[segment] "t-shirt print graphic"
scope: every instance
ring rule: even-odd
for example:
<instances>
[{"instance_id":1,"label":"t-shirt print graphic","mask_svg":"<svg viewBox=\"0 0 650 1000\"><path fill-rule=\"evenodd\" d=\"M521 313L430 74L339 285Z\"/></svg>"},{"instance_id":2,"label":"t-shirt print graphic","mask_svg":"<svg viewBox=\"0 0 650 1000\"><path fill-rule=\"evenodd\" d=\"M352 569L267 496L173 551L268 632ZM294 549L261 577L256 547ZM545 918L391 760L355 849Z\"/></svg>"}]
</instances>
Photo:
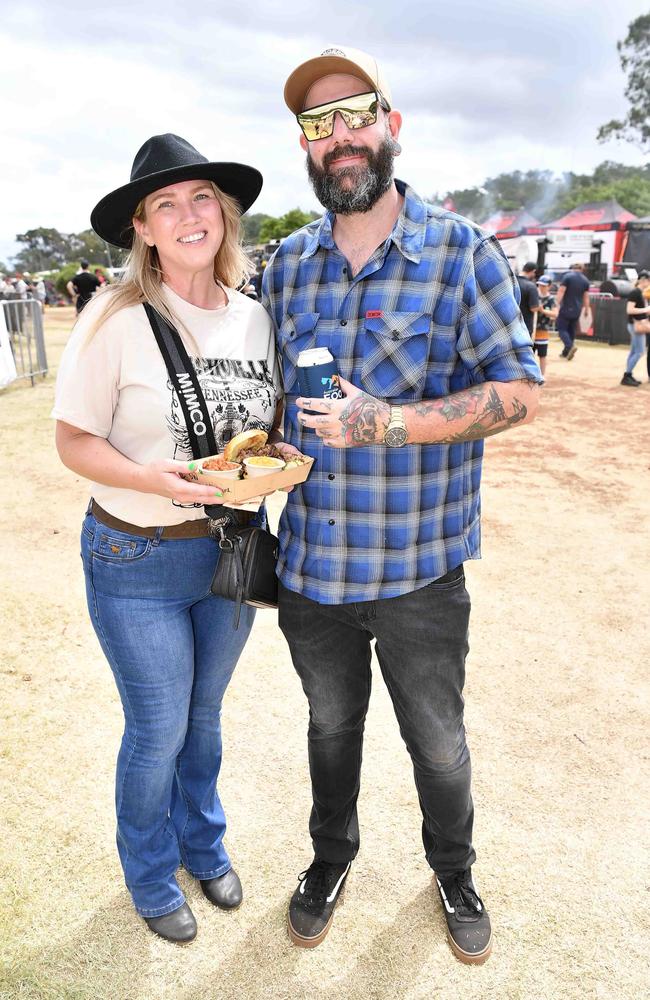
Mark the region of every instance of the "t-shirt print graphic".
<instances>
[{"instance_id":1,"label":"t-shirt print graphic","mask_svg":"<svg viewBox=\"0 0 650 1000\"><path fill-rule=\"evenodd\" d=\"M271 373L265 360L208 359L193 357L192 361L206 402L219 452L223 450L225 443L244 429L267 428L272 425L275 409L275 392ZM185 420L178 396L169 378L166 385L171 394L171 410L167 423L174 442L174 459L184 460L193 458Z\"/></svg>"}]
</instances>

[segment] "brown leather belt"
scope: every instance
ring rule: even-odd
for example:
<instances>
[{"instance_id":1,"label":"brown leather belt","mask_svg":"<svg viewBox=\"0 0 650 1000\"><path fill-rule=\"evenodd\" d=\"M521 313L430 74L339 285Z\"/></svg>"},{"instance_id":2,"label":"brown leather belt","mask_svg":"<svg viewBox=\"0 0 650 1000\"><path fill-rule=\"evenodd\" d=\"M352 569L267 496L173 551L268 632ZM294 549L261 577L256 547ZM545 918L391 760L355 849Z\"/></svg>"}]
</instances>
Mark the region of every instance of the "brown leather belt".
<instances>
[{"instance_id":1,"label":"brown leather belt","mask_svg":"<svg viewBox=\"0 0 650 1000\"><path fill-rule=\"evenodd\" d=\"M159 533L160 529L154 526L150 527L143 527L120 520L107 512L93 499L91 503L91 512L97 521L113 529L138 536L150 538L155 538ZM163 527L159 537L166 539L186 539L207 537L208 518L201 518Z\"/></svg>"}]
</instances>

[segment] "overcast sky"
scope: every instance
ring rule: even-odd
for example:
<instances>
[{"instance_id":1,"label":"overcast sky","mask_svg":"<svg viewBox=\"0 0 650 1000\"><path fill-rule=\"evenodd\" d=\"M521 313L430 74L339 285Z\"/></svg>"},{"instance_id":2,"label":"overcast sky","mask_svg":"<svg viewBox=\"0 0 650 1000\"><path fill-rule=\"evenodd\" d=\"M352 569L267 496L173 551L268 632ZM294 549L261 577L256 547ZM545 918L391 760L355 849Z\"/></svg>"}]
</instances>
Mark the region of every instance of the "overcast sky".
<instances>
[{"instance_id":1,"label":"overcast sky","mask_svg":"<svg viewBox=\"0 0 650 1000\"><path fill-rule=\"evenodd\" d=\"M588 172L605 158L640 165L644 157L633 144L596 144L597 126L627 111L616 41L625 37L630 20L650 10L650 0L542 0L538 3L485 0L376 0L371 4L337 0L284 0L186 5L166 0L118 0L104 4L0 2L0 91L3 107L0 152L0 260L16 253L15 234L41 225L72 233L89 227L89 212L102 195L128 181L134 154L148 136L168 131L182 135L210 159L236 160L259 167L266 181L254 210L279 215L295 206L319 209L307 181L297 127L281 97L285 79L295 66L331 46L352 45L372 53L382 63L391 86L394 106L403 113L402 153L395 172L423 195L476 184L503 171L532 168Z\"/></svg>"}]
</instances>

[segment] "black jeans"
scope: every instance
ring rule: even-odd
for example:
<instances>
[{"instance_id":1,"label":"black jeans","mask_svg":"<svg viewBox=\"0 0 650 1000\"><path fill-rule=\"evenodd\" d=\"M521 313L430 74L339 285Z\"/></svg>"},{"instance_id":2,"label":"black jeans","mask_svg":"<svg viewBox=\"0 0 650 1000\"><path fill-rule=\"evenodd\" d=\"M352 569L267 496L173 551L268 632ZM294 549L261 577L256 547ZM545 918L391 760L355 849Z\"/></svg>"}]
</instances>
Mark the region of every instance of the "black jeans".
<instances>
[{"instance_id":1,"label":"black jeans","mask_svg":"<svg viewBox=\"0 0 650 1000\"><path fill-rule=\"evenodd\" d=\"M470 602L462 565L434 583L400 597L339 605L321 605L280 586L279 622L310 705L308 745L313 801L310 830L316 857L340 864L355 858L360 845L356 804L359 791L363 734L371 687L371 639L376 638L376 653L412 763L423 819L422 833L427 862L439 874L469 867L476 858L471 844L473 807L470 789L471 769L463 722L463 696Z\"/></svg>"}]
</instances>

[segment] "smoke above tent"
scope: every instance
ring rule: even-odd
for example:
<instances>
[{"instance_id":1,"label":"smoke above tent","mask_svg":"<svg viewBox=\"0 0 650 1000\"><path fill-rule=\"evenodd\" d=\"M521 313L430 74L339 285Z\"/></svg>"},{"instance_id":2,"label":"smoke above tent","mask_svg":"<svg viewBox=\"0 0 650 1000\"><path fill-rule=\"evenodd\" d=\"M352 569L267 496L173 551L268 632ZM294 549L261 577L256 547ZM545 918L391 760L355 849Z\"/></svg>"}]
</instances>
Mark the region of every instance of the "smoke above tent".
<instances>
[{"instance_id":1,"label":"smoke above tent","mask_svg":"<svg viewBox=\"0 0 650 1000\"><path fill-rule=\"evenodd\" d=\"M574 229L579 228L612 227L636 220L637 216L623 208L614 198L605 201L584 203L576 207L560 218L546 224L546 228L569 228Z\"/></svg>"},{"instance_id":2,"label":"smoke above tent","mask_svg":"<svg viewBox=\"0 0 650 1000\"><path fill-rule=\"evenodd\" d=\"M486 231L493 234L521 232L524 228L540 226L539 220L523 208L517 211L499 211L490 216L481 226Z\"/></svg>"}]
</instances>

